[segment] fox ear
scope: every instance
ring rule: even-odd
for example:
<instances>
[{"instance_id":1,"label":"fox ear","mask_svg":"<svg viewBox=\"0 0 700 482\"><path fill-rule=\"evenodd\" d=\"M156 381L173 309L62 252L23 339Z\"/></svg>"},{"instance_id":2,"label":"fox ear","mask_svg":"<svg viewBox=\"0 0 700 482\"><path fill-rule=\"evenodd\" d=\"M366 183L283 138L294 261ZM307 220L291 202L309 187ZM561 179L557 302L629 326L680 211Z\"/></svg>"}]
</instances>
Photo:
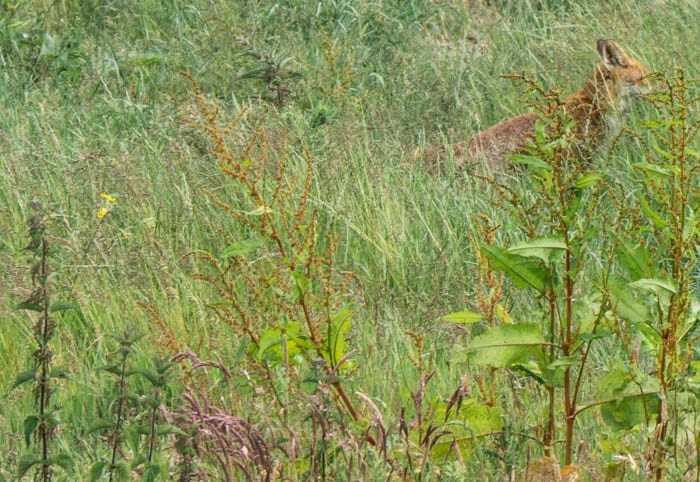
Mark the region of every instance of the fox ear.
<instances>
[{"instance_id":1,"label":"fox ear","mask_svg":"<svg viewBox=\"0 0 700 482\"><path fill-rule=\"evenodd\" d=\"M610 70L613 66L627 66L627 57L623 50L617 45L614 42L603 39L599 39L597 42L597 49L605 67Z\"/></svg>"}]
</instances>

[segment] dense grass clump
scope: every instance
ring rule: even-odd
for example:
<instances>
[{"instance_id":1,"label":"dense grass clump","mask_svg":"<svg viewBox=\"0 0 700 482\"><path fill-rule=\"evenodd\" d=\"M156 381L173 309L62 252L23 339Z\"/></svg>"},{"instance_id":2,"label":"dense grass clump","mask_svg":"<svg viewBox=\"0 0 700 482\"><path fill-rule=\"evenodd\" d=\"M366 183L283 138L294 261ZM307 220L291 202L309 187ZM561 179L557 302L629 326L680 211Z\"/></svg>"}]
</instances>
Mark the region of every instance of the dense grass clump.
<instances>
[{"instance_id":1,"label":"dense grass clump","mask_svg":"<svg viewBox=\"0 0 700 482\"><path fill-rule=\"evenodd\" d=\"M698 315L698 55L700 11L694 1L279 1L106 2L101 1L7 1L0 8L0 349L0 479L113 480L308 480L539 480L547 470L592 480L697 479L699 471L696 330ZM497 182L456 170L449 160L439 174L411 157L413 147L459 141L483 128L578 89L594 69L597 38L611 38L658 73L655 93L632 103L619 131L584 165L568 156L565 114L549 110L548 128L531 155L552 167L513 172ZM538 86L540 94L525 97L507 73Z\"/></svg>"}]
</instances>

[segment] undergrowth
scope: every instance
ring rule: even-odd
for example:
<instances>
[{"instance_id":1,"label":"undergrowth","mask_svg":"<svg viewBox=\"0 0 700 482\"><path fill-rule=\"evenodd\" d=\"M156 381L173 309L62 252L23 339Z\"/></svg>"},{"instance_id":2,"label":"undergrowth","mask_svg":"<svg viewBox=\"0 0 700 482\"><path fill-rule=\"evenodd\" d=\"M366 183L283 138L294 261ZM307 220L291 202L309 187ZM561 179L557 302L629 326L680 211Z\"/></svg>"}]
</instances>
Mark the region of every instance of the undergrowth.
<instances>
[{"instance_id":1,"label":"undergrowth","mask_svg":"<svg viewBox=\"0 0 700 482\"><path fill-rule=\"evenodd\" d=\"M696 480L700 477L697 432L697 253L698 147L696 26L700 15L695 2L417 2L218 2L6 1L0 7L0 221L0 383L0 479L73 480L537 480L546 476L590 480ZM633 104L619 136L584 163L577 162L560 96L579 88L594 64L596 38L612 38L660 73L657 92ZM408 160L415 145L453 142L528 108L543 115L536 144L522 161L530 166L494 180L448 169L439 176ZM506 73L536 71L524 81L533 88L525 104Z\"/></svg>"}]
</instances>

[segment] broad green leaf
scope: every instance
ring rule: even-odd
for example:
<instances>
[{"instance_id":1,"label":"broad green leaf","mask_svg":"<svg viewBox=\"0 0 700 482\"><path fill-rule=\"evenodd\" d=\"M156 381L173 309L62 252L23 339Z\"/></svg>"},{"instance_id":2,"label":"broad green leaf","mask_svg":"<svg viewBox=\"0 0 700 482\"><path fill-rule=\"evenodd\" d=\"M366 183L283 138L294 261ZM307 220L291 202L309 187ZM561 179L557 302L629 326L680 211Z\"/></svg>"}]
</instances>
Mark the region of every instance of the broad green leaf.
<instances>
[{"instance_id":1,"label":"broad green leaf","mask_svg":"<svg viewBox=\"0 0 700 482\"><path fill-rule=\"evenodd\" d=\"M295 300L299 300L304 297L311 285L311 280L307 277L302 274L295 271L296 272L292 272L292 276L295 282L293 289L293 295Z\"/></svg>"},{"instance_id":2,"label":"broad green leaf","mask_svg":"<svg viewBox=\"0 0 700 482\"><path fill-rule=\"evenodd\" d=\"M466 311L460 312L455 312L442 316L441 319L446 322L463 324L470 323L474 323L482 320L483 316L479 313L472 312Z\"/></svg>"},{"instance_id":3,"label":"broad green leaf","mask_svg":"<svg viewBox=\"0 0 700 482\"><path fill-rule=\"evenodd\" d=\"M604 177L600 174L596 173L590 173L584 175L578 179L575 185L576 189L582 189L590 187L599 183Z\"/></svg>"},{"instance_id":4,"label":"broad green leaf","mask_svg":"<svg viewBox=\"0 0 700 482\"><path fill-rule=\"evenodd\" d=\"M33 433L37 427L39 422L39 417L35 415L30 415L25 418L23 424L23 428L25 439L26 445L28 448L31 444L31 437Z\"/></svg>"},{"instance_id":5,"label":"broad green leaf","mask_svg":"<svg viewBox=\"0 0 700 482\"><path fill-rule=\"evenodd\" d=\"M500 408L475 403L471 400L467 400L459 412L452 409L446 421L442 428L445 433L432 447L432 455L436 457L443 457L454 451L454 446L457 445L462 455L469 455L473 449L477 437L483 437L498 433L503 430L503 420ZM446 404L440 404L437 408L436 418L445 419Z\"/></svg>"},{"instance_id":6,"label":"broad green leaf","mask_svg":"<svg viewBox=\"0 0 700 482\"><path fill-rule=\"evenodd\" d=\"M539 363L533 360L526 363L517 364L513 366L513 370L517 371L533 379L537 382L543 385L547 384L548 382L545 378L545 374L543 373Z\"/></svg>"},{"instance_id":7,"label":"broad green leaf","mask_svg":"<svg viewBox=\"0 0 700 482\"><path fill-rule=\"evenodd\" d=\"M114 466L114 470L117 475L118 473L118 478L122 480L131 480L130 475L130 469L128 463L122 461L118 461Z\"/></svg>"},{"instance_id":8,"label":"broad green leaf","mask_svg":"<svg viewBox=\"0 0 700 482\"><path fill-rule=\"evenodd\" d=\"M79 308L76 304L75 304L67 302L62 302L58 301L60 302L55 302L51 304L49 308L49 312L53 313L57 312L70 310Z\"/></svg>"},{"instance_id":9,"label":"broad green leaf","mask_svg":"<svg viewBox=\"0 0 700 482\"><path fill-rule=\"evenodd\" d=\"M563 239L551 237L538 237L526 242L518 243L507 250L507 252L525 257L535 257L541 259L546 262L551 262L560 257L566 249Z\"/></svg>"},{"instance_id":10,"label":"broad green leaf","mask_svg":"<svg viewBox=\"0 0 700 482\"><path fill-rule=\"evenodd\" d=\"M600 406L603 418L612 428L620 430L627 430L653 419L659 408L658 385L654 380L649 377L644 380L633 380L629 373L624 370L613 370L598 378L597 400L586 405L591 406Z\"/></svg>"},{"instance_id":11,"label":"broad green leaf","mask_svg":"<svg viewBox=\"0 0 700 482\"><path fill-rule=\"evenodd\" d=\"M555 360L547 366L548 369L553 370L564 368L568 368L576 365L579 361L577 357L562 357Z\"/></svg>"},{"instance_id":12,"label":"broad green leaf","mask_svg":"<svg viewBox=\"0 0 700 482\"><path fill-rule=\"evenodd\" d=\"M479 404L473 404L466 407L463 411L463 416L465 421L473 434L478 436L492 434L503 430L503 420L500 408Z\"/></svg>"},{"instance_id":13,"label":"broad green leaf","mask_svg":"<svg viewBox=\"0 0 700 482\"><path fill-rule=\"evenodd\" d=\"M675 285L670 279L648 278L643 278L630 283L629 284L630 287L642 289L651 292L655 294L663 299L667 299L669 296L677 293Z\"/></svg>"},{"instance_id":14,"label":"broad green leaf","mask_svg":"<svg viewBox=\"0 0 700 482\"><path fill-rule=\"evenodd\" d=\"M44 306L40 304L28 301L25 301L15 305L14 309L19 310L26 310L38 312L40 313L44 311Z\"/></svg>"},{"instance_id":15,"label":"broad green leaf","mask_svg":"<svg viewBox=\"0 0 700 482\"><path fill-rule=\"evenodd\" d=\"M682 340L690 333L696 333L696 326L700 318L700 300L694 297L691 297L690 304L687 316L685 318L684 323L678 336L678 340Z\"/></svg>"},{"instance_id":16,"label":"broad green leaf","mask_svg":"<svg viewBox=\"0 0 700 482\"><path fill-rule=\"evenodd\" d=\"M15 377L15 379L12 384L10 388L11 389L17 388L23 384L36 379L36 369L31 369L23 372L18 373Z\"/></svg>"},{"instance_id":17,"label":"broad green leaf","mask_svg":"<svg viewBox=\"0 0 700 482\"><path fill-rule=\"evenodd\" d=\"M471 361L476 364L497 367L509 367L515 364L526 363L545 343L539 324L521 323L491 328L484 333L474 338L466 349L466 353Z\"/></svg>"},{"instance_id":18,"label":"broad green leaf","mask_svg":"<svg viewBox=\"0 0 700 482\"><path fill-rule=\"evenodd\" d=\"M538 157L529 155L519 154L511 154L504 157L516 163L521 164L540 169L548 171L552 171L552 166L542 159Z\"/></svg>"},{"instance_id":19,"label":"broad green leaf","mask_svg":"<svg viewBox=\"0 0 700 482\"><path fill-rule=\"evenodd\" d=\"M63 452L51 456L49 460L53 464L57 465L67 472L72 472L75 463L74 460L68 453Z\"/></svg>"},{"instance_id":20,"label":"broad green leaf","mask_svg":"<svg viewBox=\"0 0 700 482\"><path fill-rule=\"evenodd\" d=\"M280 347L282 342L282 333L280 329L275 327L265 329L260 337L258 345L258 361L262 361L263 358L270 349L274 347Z\"/></svg>"},{"instance_id":21,"label":"broad green leaf","mask_svg":"<svg viewBox=\"0 0 700 482\"><path fill-rule=\"evenodd\" d=\"M226 259L232 257L244 255L252 252L260 248L265 245L265 239L261 238L252 238L250 239L234 243L225 248L221 253L221 258Z\"/></svg>"},{"instance_id":22,"label":"broad green leaf","mask_svg":"<svg viewBox=\"0 0 700 482\"><path fill-rule=\"evenodd\" d=\"M112 429L114 426L114 421L100 420L90 424L86 430L86 434L90 434L95 432Z\"/></svg>"},{"instance_id":23,"label":"broad green leaf","mask_svg":"<svg viewBox=\"0 0 700 482\"><path fill-rule=\"evenodd\" d=\"M42 463L42 459L39 455L33 454L26 454L21 456L18 463L18 479L21 480L32 467L41 463Z\"/></svg>"},{"instance_id":24,"label":"broad green leaf","mask_svg":"<svg viewBox=\"0 0 700 482\"><path fill-rule=\"evenodd\" d=\"M620 318L627 320L634 324L643 323L647 322L651 320L651 314L646 306L640 304L627 284L621 281L612 281L610 284L610 292L614 310Z\"/></svg>"},{"instance_id":25,"label":"broad green leaf","mask_svg":"<svg viewBox=\"0 0 700 482\"><path fill-rule=\"evenodd\" d=\"M101 461L96 463L91 467L90 474L90 480L95 481L99 480L102 476L108 463L107 461Z\"/></svg>"},{"instance_id":26,"label":"broad green leaf","mask_svg":"<svg viewBox=\"0 0 700 482\"><path fill-rule=\"evenodd\" d=\"M259 361L266 359L274 364L283 361L284 353L284 344L286 344L287 359L291 360L301 352L309 348L309 342L300 335L300 328L298 323L294 322L288 322L284 327L284 331L279 327L271 327L266 329L260 337L257 355Z\"/></svg>"},{"instance_id":27,"label":"broad green leaf","mask_svg":"<svg viewBox=\"0 0 700 482\"><path fill-rule=\"evenodd\" d=\"M640 244L632 246L620 238L616 237L619 246L616 250L619 262L626 272L630 279L635 280L642 278L650 278L654 276L655 270L654 268L655 264L646 248Z\"/></svg>"},{"instance_id":28,"label":"broad green leaf","mask_svg":"<svg viewBox=\"0 0 700 482\"><path fill-rule=\"evenodd\" d=\"M541 293L545 291L549 281L550 275L541 262L536 259L520 256L509 252L496 246L482 244L481 248L483 253L489 260L493 269L503 271L512 279L516 286L521 287L532 287Z\"/></svg>"},{"instance_id":29,"label":"broad green leaf","mask_svg":"<svg viewBox=\"0 0 700 482\"><path fill-rule=\"evenodd\" d=\"M350 330L353 310L347 307L340 310L332 317L327 341L329 360L334 367L346 354L346 333Z\"/></svg>"}]
</instances>

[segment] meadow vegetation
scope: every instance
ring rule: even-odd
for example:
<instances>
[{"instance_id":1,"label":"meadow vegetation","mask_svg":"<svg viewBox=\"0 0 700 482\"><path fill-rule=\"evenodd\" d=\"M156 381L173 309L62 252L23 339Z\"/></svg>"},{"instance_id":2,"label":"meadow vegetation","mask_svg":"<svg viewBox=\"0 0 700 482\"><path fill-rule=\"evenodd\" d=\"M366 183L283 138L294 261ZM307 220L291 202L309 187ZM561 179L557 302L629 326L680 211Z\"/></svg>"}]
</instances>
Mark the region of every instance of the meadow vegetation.
<instances>
[{"instance_id":1,"label":"meadow vegetation","mask_svg":"<svg viewBox=\"0 0 700 482\"><path fill-rule=\"evenodd\" d=\"M0 4L0 480L544 480L700 480L700 382L698 264L700 155L698 101L700 6L693 0L535 1L179 1L17 0ZM616 134L586 164L577 159L561 98L581 87L597 63L596 39L609 37L656 72L656 92L634 103ZM505 118L538 108L543 116L536 143L519 161L530 166L497 178L457 170L449 158L440 173L411 159L413 147L458 141Z\"/></svg>"}]
</instances>

